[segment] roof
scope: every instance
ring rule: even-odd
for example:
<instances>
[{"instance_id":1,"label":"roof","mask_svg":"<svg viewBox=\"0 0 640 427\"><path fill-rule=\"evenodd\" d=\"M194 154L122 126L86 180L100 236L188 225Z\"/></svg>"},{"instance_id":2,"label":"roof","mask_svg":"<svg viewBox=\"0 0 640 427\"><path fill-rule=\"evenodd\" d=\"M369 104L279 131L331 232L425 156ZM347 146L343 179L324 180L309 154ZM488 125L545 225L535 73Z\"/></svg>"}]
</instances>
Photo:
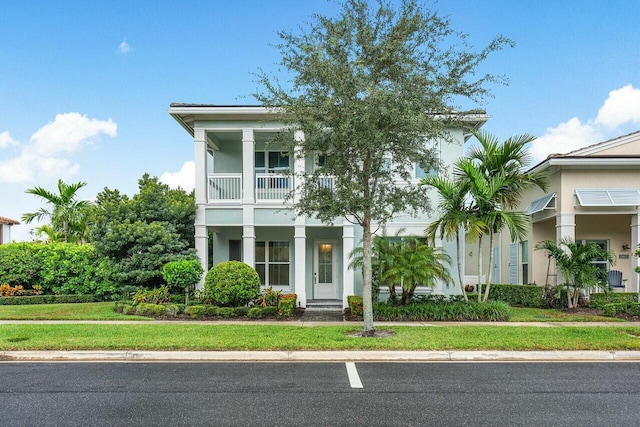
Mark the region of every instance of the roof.
<instances>
[{"instance_id":1,"label":"roof","mask_svg":"<svg viewBox=\"0 0 640 427\"><path fill-rule=\"evenodd\" d=\"M190 135L194 136L194 125L196 120L219 120L222 118L226 120L240 119L245 120L264 120L265 116L278 114L277 108L268 107L261 105L232 105L210 104L178 103L171 103L169 109L169 113ZM480 128L489 118L484 110L472 110L463 112L454 112L463 114L462 122L464 122L469 131Z\"/></svg>"},{"instance_id":2,"label":"roof","mask_svg":"<svg viewBox=\"0 0 640 427\"><path fill-rule=\"evenodd\" d=\"M19 223L18 221L5 217L0 216L0 225L18 225Z\"/></svg>"}]
</instances>

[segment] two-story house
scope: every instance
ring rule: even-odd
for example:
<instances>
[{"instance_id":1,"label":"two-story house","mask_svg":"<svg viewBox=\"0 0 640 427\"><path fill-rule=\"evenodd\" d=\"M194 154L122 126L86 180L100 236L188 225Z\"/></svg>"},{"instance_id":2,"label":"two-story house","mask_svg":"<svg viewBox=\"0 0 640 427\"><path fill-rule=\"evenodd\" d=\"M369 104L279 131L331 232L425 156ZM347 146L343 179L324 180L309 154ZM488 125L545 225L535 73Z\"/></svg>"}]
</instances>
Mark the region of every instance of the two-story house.
<instances>
[{"instance_id":1,"label":"two-story house","mask_svg":"<svg viewBox=\"0 0 640 427\"><path fill-rule=\"evenodd\" d=\"M331 300L345 308L347 296L361 294L362 273L348 268L350 252L361 243L362 229L338 218L333 225L323 224L316 219L296 216L289 202L285 202L285 196L296 187L294 181L296 174L314 168L323 158L297 159L283 148L267 143L272 135L284 128L265 107L186 104L171 104L169 113L192 136L195 150L196 250L206 272L209 265L230 260L239 260L255 268L259 274L263 285L298 294L298 305L306 308L308 301ZM473 114L468 117L463 128L449 130L454 142L433 142L438 150L441 164L448 165L463 155L463 147L470 130L482 126L487 120L486 114ZM404 235L422 236L432 217L426 214L421 216L399 216L386 226L388 234L392 235L401 230ZM457 263L455 244L448 242L438 242L452 257ZM427 173L416 165L413 170L415 183ZM441 293L458 292L440 284L432 291ZM332 186L332 178L327 177L323 185Z\"/></svg>"}]
</instances>

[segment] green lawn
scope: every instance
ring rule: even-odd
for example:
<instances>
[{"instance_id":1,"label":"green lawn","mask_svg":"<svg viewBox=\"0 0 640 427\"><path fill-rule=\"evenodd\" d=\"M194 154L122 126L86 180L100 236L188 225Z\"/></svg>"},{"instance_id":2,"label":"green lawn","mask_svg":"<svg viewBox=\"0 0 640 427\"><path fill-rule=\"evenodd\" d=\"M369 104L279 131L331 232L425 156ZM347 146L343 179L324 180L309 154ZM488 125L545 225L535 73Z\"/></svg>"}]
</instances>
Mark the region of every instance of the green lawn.
<instances>
[{"instance_id":1,"label":"green lawn","mask_svg":"<svg viewBox=\"0 0 640 427\"><path fill-rule=\"evenodd\" d=\"M113 311L114 302L101 302L99 303L80 303L58 304L11 305L0 305L0 320L151 320L145 317L124 315Z\"/></svg>"},{"instance_id":2,"label":"green lawn","mask_svg":"<svg viewBox=\"0 0 640 427\"><path fill-rule=\"evenodd\" d=\"M568 313L560 310L536 308L510 307L511 315L509 321L514 322L624 322L624 320L610 317L589 315L577 313Z\"/></svg>"},{"instance_id":3,"label":"green lawn","mask_svg":"<svg viewBox=\"0 0 640 427\"><path fill-rule=\"evenodd\" d=\"M0 350L223 350L632 350L640 350L640 327L555 327L551 328L498 326L475 326L385 327L395 333L393 337L371 339L347 336L345 332L359 330L357 326L324 326L318 327L248 325L164 324L139 323L118 325L88 324L9 324L0 326Z\"/></svg>"}]
</instances>

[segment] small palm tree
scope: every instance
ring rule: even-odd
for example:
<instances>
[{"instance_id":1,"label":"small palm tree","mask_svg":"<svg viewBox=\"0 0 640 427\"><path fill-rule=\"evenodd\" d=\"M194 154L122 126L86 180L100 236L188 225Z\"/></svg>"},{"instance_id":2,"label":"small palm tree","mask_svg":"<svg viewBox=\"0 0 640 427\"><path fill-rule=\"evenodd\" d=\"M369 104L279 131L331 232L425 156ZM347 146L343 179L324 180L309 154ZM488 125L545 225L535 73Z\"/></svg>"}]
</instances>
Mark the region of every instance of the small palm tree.
<instances>
[{"instance_id":1,"label":"small palm tree","mask_svg":"<svg viewBox=\"0 0 640 427\"><path fill-rule=\"evenodd\" d=\"M28 224L35 220L39 221L46 218L50 219L53 229L62 233L63 241L77 240L72 235L73 231L81 228L86 214L86 208L90 206L90 202L76 200L77 193L79 189L87 185L87 182L79 182L72 184L66 184L60 178L57 183L58 191L58 195L41 187L30 188L25 191L28 194L32 194L41 197L48 204L52 206L51 210L41 208L35 212L31 213L26 213L22 216L22 220Z\"/></svg>"},{"instance_id":2,"label":"small palm tree","mask_svg":"<svg viewBox=\"0 0 640 427\"><path fill-rule=\"evenodd\" d=\"M389 266L383 277L393 285L400 283L402 290L401 304L405 305L409 303L413 297L415 290L418 285L434 287L440 279L448 286L453 281L445 264L451 264L450 256L441 250L428 245L416 238L411 238L403 241L396 244L400 249L394 253L393 261Z\"/></svg>"},{"instance_id":3,"label":"small palm tree","mask_svg":"<svg viewBox=\"0 0 640 427\"><path fill-rule=\"evenodd\" d=\"M464 300L469 301L463 283L461 244L460 235L462 231L469 241L474 241L480 236L485 225L472 214L467 198L469 187L464 183L457 183L445 177L439 176L428 176L421 180L420 185L433 187L438 192L439 198L438 210L442 215L430 224L425 231L425 235L431 244L435 245L436 238L449 240L455 239L456 244L458 281Z\"/></svg>"},{"instance_id":4,"label":"small palm tree","mask_svg":"<svg viewBox=\"0 0 640 427\"><path fill-rule=\"evenodd\" d=\"M559 284L559 290L566 289L569 309L577 307L580 290L589 290L596 287L606 287L606 278L601 270L596 267L593 261L606 261L611 265L615 265L615 259L611 251L602 248L592 241L584 244L575 243L572 239L564 238L558 243L549 240L538 243L534 249L539 250L545 250L548 257L555 261L557 270L565 283Z\"/></svg>"}]
</instances>

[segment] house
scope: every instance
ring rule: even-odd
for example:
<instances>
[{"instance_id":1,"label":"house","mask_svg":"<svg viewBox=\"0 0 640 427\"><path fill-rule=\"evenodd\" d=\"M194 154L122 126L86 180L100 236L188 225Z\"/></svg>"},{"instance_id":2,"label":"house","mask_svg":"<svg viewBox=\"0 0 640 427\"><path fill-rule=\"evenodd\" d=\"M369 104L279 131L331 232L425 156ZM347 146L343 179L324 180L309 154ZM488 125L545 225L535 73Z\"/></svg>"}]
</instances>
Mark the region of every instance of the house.
<instances>
[{"instance_id":1,"label":"house","mask_svg":"<svg viewBox=\"0 0 640 427\"><path fill-rule=\"evenodd\" d=\"M11 226L20 224L15 220L8 218L0 216L0 244L7 243L11 241L11 237L10 232L11 230Z\"/></svg>"},{"instance_id":2,"label":"house","mask_svg":"<svg viewBox=\"0 0 640 427\"><path fill-rule=\"evenodd\" d=\"M594 242L615 254L616 263L612 268L605 262L600 263L603 269L613 269L622 273L622 280L617 283L618 290L639 292L638 274L634 271L640 262L635 253L640 240L640 131L563 154L553 154L530 170L547 173L551 181L547 194L538 189L532 189L525 194L519 209L524 210L530 215L531 223L527 239L519 242L509 242L508 233L502 233L502 239L493 247L495 261L490 273L494 283L513 283L558 284L554 262L547 258L543 250L534 250L537 243L546 240L559 241L563 238L569 238L577 242Z\"/></svg>"},{"instance_id":3,"label":"house","mask_svg":"<svg viewBox=\"0 0 640 427\"><path fill-rule=\"evenodd\" d=\"M330 300L343 307L347 307L347 296L362 293L362 272L348 269L349 253L361 242L362 229L338 218L333 225L323 224L316 219L296 216L290 204L284 198L295 186L296 174L315 167L320 158L294 159L293 153L283 152L284 148L267 143L272 135L284 127L266 107L187 104L171 104L169 114L192 136L195 150L195 196L197 207L195 226L196 250L206 272L209 265L231 260L240 260L258 270L263 285L286 292L296 292L300 307L319 300ZM466 119L464 128L449 130L455 143L433 141L440 154L440 162L446 165L462 156L464 141L470 136L469 131L483 125L487 119L486 114L472 114ZM400 230L406 235L422 236L431 216L415 217L404 215L387 224L387 233L394 234ZM456 262L455 243L441 242L442 246ZM426 172L415 166L414 177L416 183ZM456 292L439 284L433 292ZM331 186L333 178L327 177L323 185Z\"/></svg>"}]
</instances>

